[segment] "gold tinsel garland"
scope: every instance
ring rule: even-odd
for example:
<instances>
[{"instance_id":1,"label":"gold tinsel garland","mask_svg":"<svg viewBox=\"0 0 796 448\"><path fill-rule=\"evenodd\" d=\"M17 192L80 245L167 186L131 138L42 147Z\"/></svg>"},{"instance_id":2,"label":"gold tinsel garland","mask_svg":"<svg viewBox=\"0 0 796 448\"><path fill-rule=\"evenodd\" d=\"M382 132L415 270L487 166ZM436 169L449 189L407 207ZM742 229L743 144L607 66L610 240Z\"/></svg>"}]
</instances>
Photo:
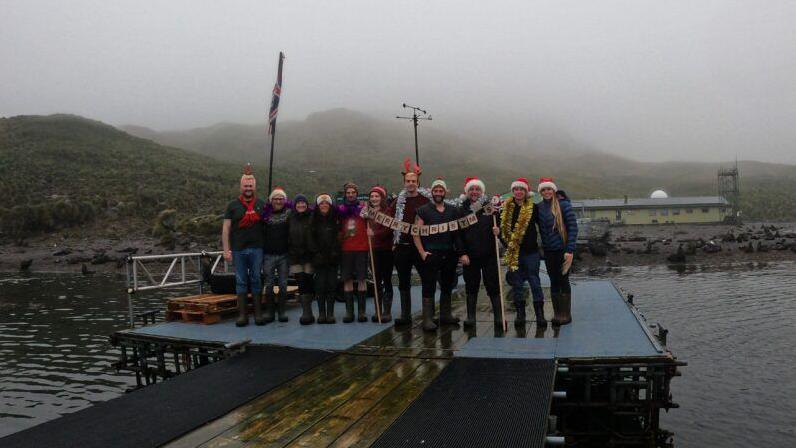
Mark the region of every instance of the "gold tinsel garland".
<instances>
[{"instance_id":1,"label":"gold tinsel garland","mask_svg":"<svg viewBox=\"0 0 796 448\"><path fill-rule=\"evenodd\" d=\"M516 223L514 227L516 230L512 231L511 225L511 221L516 204L513 198L506 201L501 214L501 235L508 245L504 257L504 263L510 271L516 271L519 269L518 262L520 247L529 223L532 217L534 204L532 200L526 199L521 209Z\"/></svg>"}]
</instances>

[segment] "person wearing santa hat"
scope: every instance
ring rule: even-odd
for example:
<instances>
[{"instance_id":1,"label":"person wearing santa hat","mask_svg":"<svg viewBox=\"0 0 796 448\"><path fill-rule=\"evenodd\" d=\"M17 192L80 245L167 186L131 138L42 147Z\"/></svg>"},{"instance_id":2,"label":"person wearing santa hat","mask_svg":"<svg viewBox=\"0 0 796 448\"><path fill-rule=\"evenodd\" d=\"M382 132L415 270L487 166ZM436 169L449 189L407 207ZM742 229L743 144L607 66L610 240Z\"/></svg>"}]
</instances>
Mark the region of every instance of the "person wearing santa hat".
<instances>
[{"instance_id":1,"label":"person wearing santa hat","mask_svg":"<svg viewBox=\"0 0 796 448\"><path fill-rule=\"evenodd\" d=\"M511 185L512 197L504 204L501 216L501 240L506 248L504 260L507 269L506 280L512 288L513 303L516 311L515 324L523 327L526 321L525 282L530 285L534 311L538 328L546 326L543 307L544 296L539 275L540 261L540 256L537 238L538 214L538 207L534 203L528 180L522 177L515 180Z\"/></svg>"},{"instance_id":2,"label":"person wearing santa hat","mask_svg":"<svg viewBox=\"0 0 796 448\"><path fill-rule=\"evenodd\" d=\"M422 313L423 321L422 326L424 331L435 331L438 326L434 323L435 305L434 299L437 283L440 290L440 302L439 325L446 325L458 324L459 319L452 314L452 291L456 283L457 278L456 269L459 257L463 254L460 232L456 231L445 231L432 234L430 230L428 235L417 235L413 236L416 248L423 262L421 272L422 294ZM438 178L432 183L431 190L433 202L427 204L417 209L415 225L422 226L426 225L434 227L457 220L460 216L458 208L444 202L448 189L444 180Z\"/></svg>"},{"instance_id":3,"label":"person wearing santa hat","mask_svg":"<svg viewBox=\"0 0 796 448\"><path fill-rule=\"evenodd\" d=\"M475 212L478 219L477 223L460 231L464 254L460 258L463 268L463 276L465 284L467 317L464 323L465 328L473 328L476 324L476 309L478 292L480 288L482 277L486 291L491 303L496 324L502 326L502 318L500 313L499 274L496 261L497 253L494 239L499 232L492 215L485 214L483 208L488 202L484 182L476 177L465 178L464 191L466 197L460 208L460 215L465 216Z\"/></svg>"},{"instance_id":4,"label":"person wearing santa hat","mask_svg":"<svg viewBox=\"0 0 796 448\"><path fill-rule=\"evenodd\" d=\"M314 273L314 291L316 295L319 312L317 322L321 324L332 324L336 323L334 312L337 291L339 266L341 249L339 238L339 220L333 205L332 197L328 194L319 194L316 199L316 208L312 213L309 243L309 250L312 255L312 265Z\"/></svg>"},{"instance_id":5,"label":"person wearing santa hat","mask_svg":"<svg viewBox=\"0 0 796 448\"><path fill-rule=\"evenodd\" d=\"M411 235L394 230L394 262L398 278L401 307L400 317L394 318L395 326L404 326L412 324L411 313L411 279L413 266L419 274L422 270L422 262ZM422 170L419 165L411 163L410 159L405 159L402 174L404 187L393 204L394 218L398 221L414 225L417 209L431 201L419 192L419 180Z\"/></svg>"},{"instance_id":6,"label":"person wearing santa hat","mask_svg":"<svg viewBox=\"0 0 796 448\"><path fill-rule=\"evenodd\" d=\"M255 313L255 324L263 325L260 295L262 290L261 276L263 237L263 229L260 217L265 207L265 201L256 197L256 180L252 172L251 165L247 165L240 180L240 196L228 204L225 211L222 227L222 242L224 258L228 262L234 262L236 282L236 290L238 306L238 318L235 324L240 327L248 325L247 306L247 296L250 291L253 297Z\"/></svg>"},{"instance_id":7,"label":"person wearing santa hat","mask_svg":"<svg viewBox=\"0 0 796 448\"><path fill-rule=\"evenodd\" d=\"M288 219L290 211L285 190L277 185L271 193L262 217L264 231L263 260L263 265L266 283L265 296L265 314L264 318L266 323L274 321L274 307L280 322L287 322L288 318L285 312L289 268L288 249L289 234ZM279 293L275 294L274 286L278 284Z\"/></svg>"},{"instance_id":8,"label":"person wearing santa hat","mask_svg":"<svg viewBox=\"0 0 796 448\"><path fill-rule=\"evenodd\" d=\"M375 267L374 278L374 287L378 289L381 308L380 312L381 322L386 323L392 320L391 312L393 300L392 274L394 265L393 258L393 232L391 228L367 220L367 230L373 249L373 262ZM377 185L371 188L369 194L369 205L378 212L391 216L394 212L387 202L387 191L383 186ZM372 317L373 322L378 321L378 317L375 313Z\"/></svg>"},{"instance_id":9,"label":"person wearing santa hat","mask_svg":"<svg viewBox=\"0 0 796 448\"><path fill-rule=\"evenodd\" d=\"M539 180L538 189L543 199L539 204L539 211L538 215L540 235L545 256L545 263L551 284L550 289L554 312L553 325L564 325L571 322L571 287L569 281L569 271L573 261L578 232L577 219L570 201L560 199L557 193L558 189L553 179L544 177Z\"/></svg>"},{"instance_id":10,"label":"person wearing santa hat","mask_svg":"<svg viewBox=\"0 0 796 448\"><path fill-rule=\"evenodd\" d=\"M357 322L367 322L366 309L367 304L366 297L367 286L365 281L368 267L368 243L366 225L365 221L361 214L363 204L358 201L358 186L352 182L348 182L343 186L344 198L344 203L338 207L338 213L341 219L341 238L342 242L341 275L343 282L346 313L343 319L344 323L354 322L354 281L357 285L356 297L357 301Z\"/></svg>"}]
</instances>

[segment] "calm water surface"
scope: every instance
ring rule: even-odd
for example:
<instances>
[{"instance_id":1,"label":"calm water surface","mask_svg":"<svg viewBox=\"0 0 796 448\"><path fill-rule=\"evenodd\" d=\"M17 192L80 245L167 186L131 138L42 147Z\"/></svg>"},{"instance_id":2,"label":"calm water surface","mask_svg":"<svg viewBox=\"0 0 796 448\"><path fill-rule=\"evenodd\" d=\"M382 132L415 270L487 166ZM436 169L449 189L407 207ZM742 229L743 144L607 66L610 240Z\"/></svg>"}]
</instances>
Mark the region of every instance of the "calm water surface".
<instances>
[{"instance_id":1,"label":"calm water surface","mask_svg":"<svg viewBox=\"0 0 796 448\"><path fill-rule=\"evenodd\" d=\"M672 383L673 399L682 406L663 415L663 427L675 432L676 446L701 447L796 446L796 279L796 263L777 263L707 267L691 266L679 273L666 267L627 267L609 277L627 292L635 293L637 306L652 323L658 321L670 329L669 344L678 357L690 363ZM0 275L0 437L119 395L134 383L130 376L116 374L109 366L117 357L107 341L109 333L126 325L127 311L123 279L111 276L41 275L30 276ZM163 308L165 295L151 294L139 298L138 309Z\"/></svg>"}]
</instances>

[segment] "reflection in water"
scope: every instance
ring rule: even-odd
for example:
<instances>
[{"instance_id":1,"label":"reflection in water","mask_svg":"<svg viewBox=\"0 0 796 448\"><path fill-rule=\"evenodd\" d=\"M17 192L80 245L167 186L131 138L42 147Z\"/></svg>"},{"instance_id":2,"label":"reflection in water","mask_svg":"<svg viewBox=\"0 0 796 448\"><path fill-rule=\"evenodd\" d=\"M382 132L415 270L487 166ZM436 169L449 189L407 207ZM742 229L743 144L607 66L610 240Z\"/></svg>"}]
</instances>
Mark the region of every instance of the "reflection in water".
<instances>
[{"instance_id":1,"label":"reflection in water","mask_svg":"<svg viewBox=\"0 0 796 448\"><path fill-rule=\"evenodd\" d=\"M669 329L669 347L688 364L682 377L672 380L673 397L682 407L662 416L663 427L675 432L677 447L723 446L728 447L765 446L792 446L796 436L793 423L796 419L796 373L792 368L796 355L796 263L752 264L715 267L685 264L681 272L664 267L625 267L610 277L622 288L635 295L635 303L651 322L660 322ZM108 334L126 326L126 299L123 280L108 276L39 275L22 278L0 275L0 435L5 435L116 396L134 384L131 377L115 374L110 366L116 355L108 343ZM164 308L165 294L147 294L137 299L138 310ZM486 323L478 331L503 335L502 326ZM403 345L411 344L412 332L402 333ZM451 337L444 337L440 349L453 344ZM475 329L467 331L467 338L476 335ZM538 333L526 336L542 337L545 331ZM505 336L516 337L515 330Z\"/></svg>"},{"instance_id":2,"label":"reflection in water","mask_svg":"<svg viewBox=\"0 0 796 448\"><path fill-rule=\"evenodd\" d=\"M124 280L111 276L85 276L44 274L22 277L0 274L0 437L57 417L115 397L134 385L134 379L127 374L117 374L110 366L116 359L117 352L110 347L108 336L115 330L123 328L127 325L127 303ZM137 299L137 310L163 308L164 298L163 293L145 295Z\"/></svg>"},{"instance_id":3,"label":"reflection in water","mask_svg":"<svg viewBox=\"0 0 796 448\"><path fill-rule=\"evenodd\" d=\"M785 262L765 264L758 263L711 266L686 265L679 273L664 267L626 267L612 277L619 287L635 295L634 301L650 322L659 322L670 330L668 344L674 353L689 364L683 371L683 376L672 380L673 398L682 407L662 415L662 426L675 432L675 444L680 447L699 447L796 446L796 373L793 368L796 352L796 263Z\"/></svg>"}]
</instances>

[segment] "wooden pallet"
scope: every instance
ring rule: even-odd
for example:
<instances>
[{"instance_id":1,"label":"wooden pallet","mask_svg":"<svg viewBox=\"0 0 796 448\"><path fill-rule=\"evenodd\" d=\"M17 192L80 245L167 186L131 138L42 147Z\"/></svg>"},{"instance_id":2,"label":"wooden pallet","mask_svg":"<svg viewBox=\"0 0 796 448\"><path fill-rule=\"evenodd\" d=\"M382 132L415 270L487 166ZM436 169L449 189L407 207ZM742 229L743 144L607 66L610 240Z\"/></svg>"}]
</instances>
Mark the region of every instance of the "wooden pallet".
<instances>
[{"instance_id":1,"label":"wooden pallet","mask_svg":"<svg viewBox=\"0 0 796 448\"><path fill-rule=\"evenodd\" d=\"M237 296L234 294L201 294L171 299L167 302L166 321L174 321L193 322L207 324L213 324L221 321L224 317L234 315L237 311ZM295 286L288 286L288 297L296 294L298 288ZM253 308L250 295L248 309ZM279 287L274 286L275 293L278 293Z\"/></svg>"}]
</instances>

